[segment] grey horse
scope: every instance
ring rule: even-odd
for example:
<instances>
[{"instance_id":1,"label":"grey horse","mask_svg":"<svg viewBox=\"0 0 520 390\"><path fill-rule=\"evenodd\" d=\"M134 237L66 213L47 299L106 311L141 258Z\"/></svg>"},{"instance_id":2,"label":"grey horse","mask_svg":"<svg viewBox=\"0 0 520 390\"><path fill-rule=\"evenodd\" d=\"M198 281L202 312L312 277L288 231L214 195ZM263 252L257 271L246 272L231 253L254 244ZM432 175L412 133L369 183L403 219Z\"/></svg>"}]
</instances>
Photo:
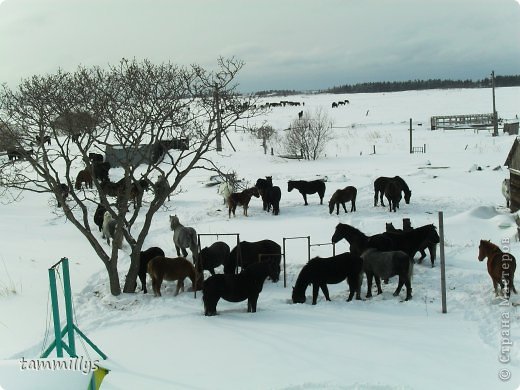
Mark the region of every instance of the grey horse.
<instances>
[{"instance_id":1,"label":"grey horse","mask_svg":"<svg viewBox=\"0 0 520 390\"><path fill-rule=\"evenodd\" d=\"M189 248L192 253L193 261L195 263L197 263L198 257L198 253L197 234L194 228L190 227L186 227L179 222L179 218L175 215L169 215L170 223L170 229L174 232L173 236L173 240L175 245L178 256L181 256L181 250L182 252L182 256L187 257L188 253L185 248Z\"/></svg>"}]
</instances>

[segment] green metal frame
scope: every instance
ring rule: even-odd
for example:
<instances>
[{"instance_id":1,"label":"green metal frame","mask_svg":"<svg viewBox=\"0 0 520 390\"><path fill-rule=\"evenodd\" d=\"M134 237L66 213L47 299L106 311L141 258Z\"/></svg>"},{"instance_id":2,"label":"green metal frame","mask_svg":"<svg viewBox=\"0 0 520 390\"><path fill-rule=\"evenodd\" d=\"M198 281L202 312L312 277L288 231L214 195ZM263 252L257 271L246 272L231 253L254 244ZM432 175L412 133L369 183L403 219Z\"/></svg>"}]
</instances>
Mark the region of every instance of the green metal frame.
<instances>
[{"instance_id":1,"label":"green metal frame","mask_svg":"<svg viewBox=\"0 0 520 390\"><path fill-rule=\"evenodd\" d=\"M70 357L77 357L75 339L75 331L103 360L107 360L107 356L74 324L72 304L72 297L70 283L69 262L67 258L63 258L48 270L50 284L52 308L55 339L42 354L40 358L47 358L52 351L56 348L56 353L59 358L63 357L64 350ZM63 276L66 322L65 326L61 329L59 306L56 279L56 269L61 263L63 271ZM67 335L68 344L62 339Z\"/></svg>"}]
</instances>

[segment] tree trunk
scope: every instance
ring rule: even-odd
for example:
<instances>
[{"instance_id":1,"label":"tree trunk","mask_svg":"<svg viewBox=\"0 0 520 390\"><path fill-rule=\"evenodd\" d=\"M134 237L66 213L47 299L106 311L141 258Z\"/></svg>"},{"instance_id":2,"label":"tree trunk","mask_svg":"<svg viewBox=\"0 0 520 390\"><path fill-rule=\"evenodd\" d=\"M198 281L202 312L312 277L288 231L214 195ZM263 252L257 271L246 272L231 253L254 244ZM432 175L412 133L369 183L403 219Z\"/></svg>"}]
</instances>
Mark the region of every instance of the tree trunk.
<instances>
[{"instance_id":1,"label":"tree trunk","mask_svg":"<svg viewBox=\"0 0 520 390\"><path fill-rule=\"evenodd\" d=\"M117 259L114 259L105 264L108 272L110 285L110 290L112 295L117 296L121 294L121 290L118 271L117 270Z\"/></svg>"},{"instance_id":2,"label":"tree trunk","mask_svg":"<svg viewBox=\"0 0 520 390\"><path fill-rule=\"evenodd\" d=\"M139 271L140 265L140 249L134 248L131 255L131 262L126 278L123 290L124 293L135 293L136 288L137 284L137 279Z\"/></svg>"}]
</instances>

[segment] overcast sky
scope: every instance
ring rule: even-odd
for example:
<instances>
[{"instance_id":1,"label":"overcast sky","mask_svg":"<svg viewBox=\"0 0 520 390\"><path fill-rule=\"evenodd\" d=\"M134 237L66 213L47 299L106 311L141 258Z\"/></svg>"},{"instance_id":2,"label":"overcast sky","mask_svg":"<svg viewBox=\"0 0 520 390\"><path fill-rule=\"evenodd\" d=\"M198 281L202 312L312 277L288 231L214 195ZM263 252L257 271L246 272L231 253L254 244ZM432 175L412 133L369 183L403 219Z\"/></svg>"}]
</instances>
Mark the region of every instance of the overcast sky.
<instances>
[{"instance_id":1,"label":"overcast sky","mask_svg":"<svg viewBox=\"0 0 520 390\"><path fill-rule=\"evenodd\" d=\"M520 74L520 0L207 0L4 0L0 5L0 81L14 86L24 77L56 71L58 67L71 71L79 65L103 65L116 63L122 58L147 58L155 62L169 61L179 64L197 63L207 67L215 66L218 56L234 56L246 62L239 78L241 91L276 89L310 90L361 82L436 78L479 79L487 77L493 69L497 75Z\"/></svg>"}]
</instances>

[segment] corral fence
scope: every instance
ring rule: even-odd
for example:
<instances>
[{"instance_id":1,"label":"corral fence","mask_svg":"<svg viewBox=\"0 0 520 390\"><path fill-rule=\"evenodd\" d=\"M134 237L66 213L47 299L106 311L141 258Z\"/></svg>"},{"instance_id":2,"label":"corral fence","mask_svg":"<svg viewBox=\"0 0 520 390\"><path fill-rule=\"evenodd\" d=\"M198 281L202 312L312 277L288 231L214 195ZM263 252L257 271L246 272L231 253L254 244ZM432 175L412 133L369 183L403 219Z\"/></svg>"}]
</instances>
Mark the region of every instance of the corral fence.
<instances>
[{"instance_id":1,"label":"corral fence","mask_svg":"<svg viewBox=\"0 0 520 390\"><path fill-rule=\"evenodd\" d=\"M442 129L448 130L467 129L471 129L493 127L493 116L492 112L487 114L468 114L458 115L436 116L432 116L430 120L431 126L431 130Z\"/></svg>"}]
</instances>

